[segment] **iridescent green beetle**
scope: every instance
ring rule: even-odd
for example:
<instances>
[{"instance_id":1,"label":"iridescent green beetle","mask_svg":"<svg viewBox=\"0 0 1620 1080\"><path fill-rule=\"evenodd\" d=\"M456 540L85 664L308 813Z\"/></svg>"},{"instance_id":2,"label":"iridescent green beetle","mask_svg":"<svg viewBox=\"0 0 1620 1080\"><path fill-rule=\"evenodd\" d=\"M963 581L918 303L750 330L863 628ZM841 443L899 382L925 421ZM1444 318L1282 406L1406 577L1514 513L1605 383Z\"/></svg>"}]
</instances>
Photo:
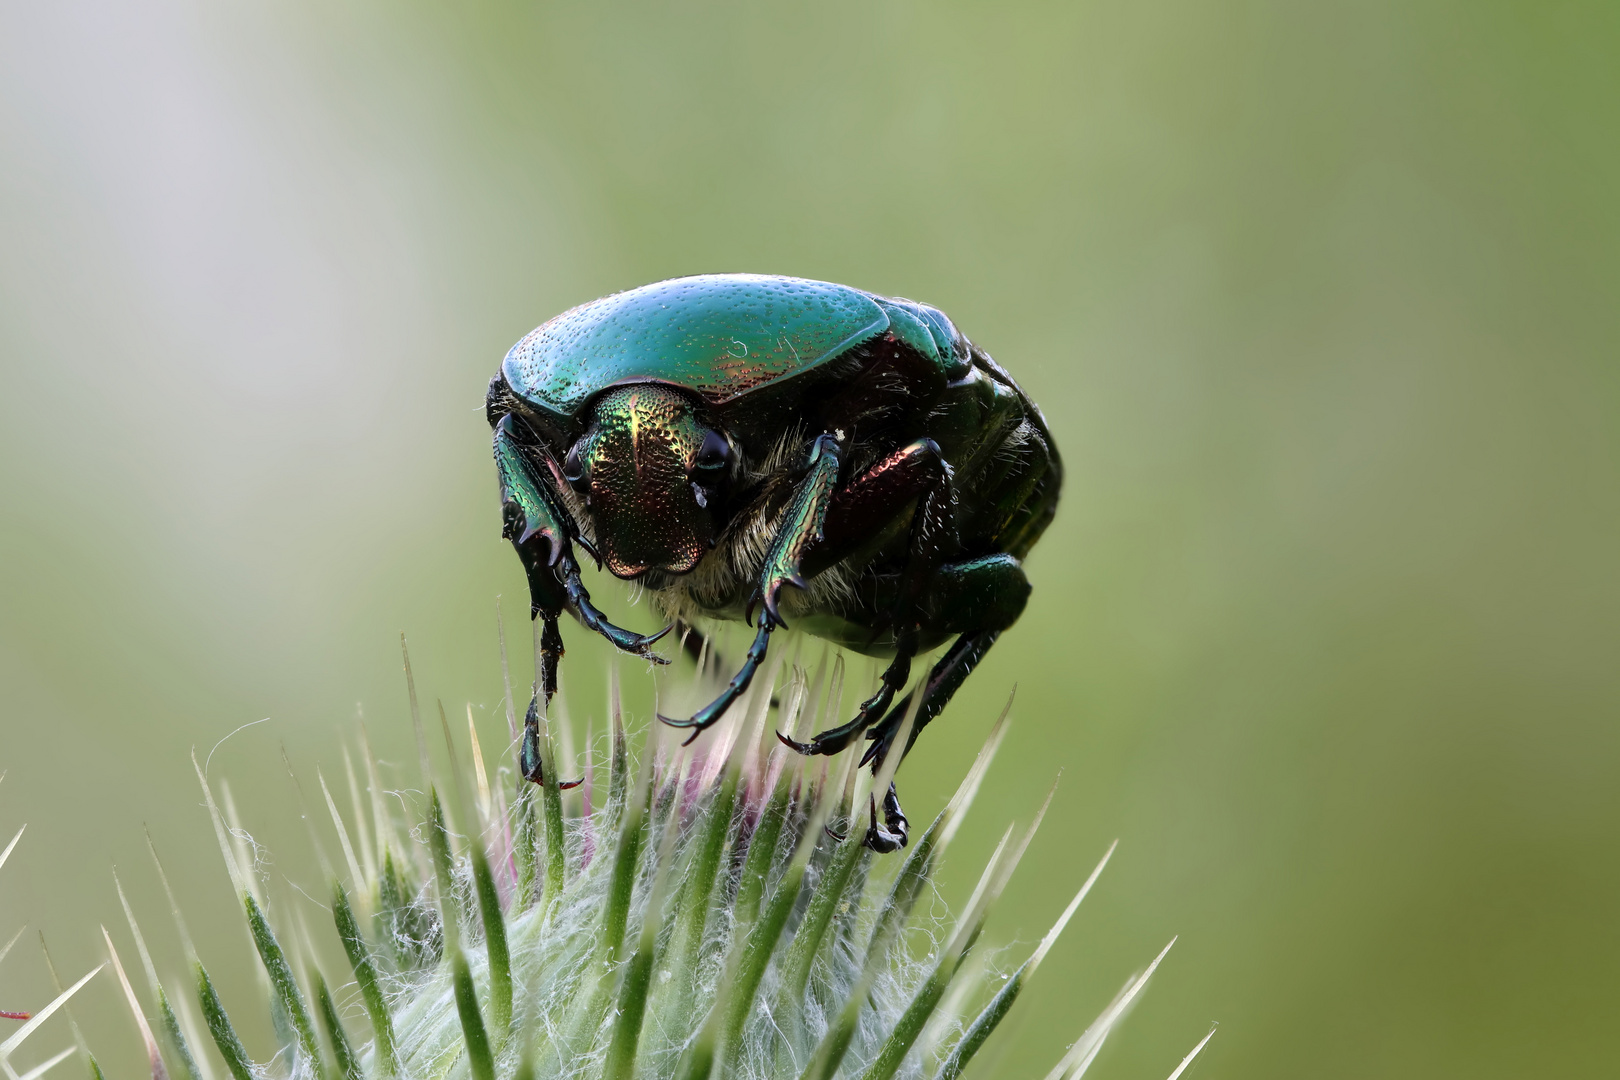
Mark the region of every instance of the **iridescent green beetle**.
<instances>
[{"instance_id":1,"label":"iridescent green beetle","mask_svg":"<svg viewBox=\"0 0 1620 1080\"><path fill-rule=\"evenodd\" d=\"M650 647L663 633L641 636L614 626L590 603L573 550L576 543L617 577L642 583L660 610L686 629L706 620L760 620L744 664L718 699L688 719L662 719L697 734L712 724L745 689L764 659L772 630L791 624L854 651L892 659L876 692L850 721L792 746L803 753L837 753L863 734L872 742L863 761L877 767L888 753L910 699L895 702L915 655L956 637L924 682L912 737L937 715L998 636L1022 614L1030 589L1020 562L1053 517L1061 484L1061 463L1040 411L1008 374L935 308L835 284L779 276L706 275L659 282L577 306L537 328L512 347L487 392L506 531L527 571L534 617L542 620L542 690L552 695L563 642L556 622L564 609L624 651L665 663ZM907 826L891 785L866 841L882 851L904 845ZM525 775L539 778L532 724L522 753Z\"/></svg>"}]
</instances>

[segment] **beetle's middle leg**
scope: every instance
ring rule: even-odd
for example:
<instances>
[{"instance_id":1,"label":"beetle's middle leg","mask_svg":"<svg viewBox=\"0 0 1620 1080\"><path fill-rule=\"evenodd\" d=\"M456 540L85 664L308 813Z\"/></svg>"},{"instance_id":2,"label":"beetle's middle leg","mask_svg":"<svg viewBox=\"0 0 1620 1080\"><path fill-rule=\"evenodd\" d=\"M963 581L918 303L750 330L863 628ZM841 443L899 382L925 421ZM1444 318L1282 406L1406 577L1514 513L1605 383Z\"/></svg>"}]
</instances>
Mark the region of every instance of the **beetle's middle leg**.
<instances>
[{"instance_id":1,"label":"beetle's middle leg","mask_svg":"<svg viewBox=\"0 0 1620 1080\"><path fill-rule=\"evenodd\" d=\"M804 754L834 754L844 749L890 709L895 694L906 685L916 651L923 595L936 568L955 551L955 537L952 519L954 497L951 469L934 441L925 437L895 451L849 482L835 497L828 514L825 543L817 552L817 562L835 560L893 519L898 509L916 499L910 534L910 553L893 617L896 653L873 696L863 703L853 720L817 734L806 744L779 737L792 748Z\"/></svg>"},{"instance_id":2,"label":"beetle's middle leg","mask_svg":"<svg viewBox=\"0 0 1620 1080\"><path fill-rule=\"evenodd\" d=\"M887 711L895 695L909 679L912 662L917 650L917 634L913 630L897 633L895 656L881 676L878 690L862 704L853 720L813 735L809 742L798 742L779 732L776 737L785 745L802 754L836 754L844 749Z\"/></svg>"},{"instance_id":3,"label":"beetle's middle leg","mask_svg":"<svg viewBox=\"0 0 1620 1080\"><path fill-rule=\"evenodd\" d=\"M777 608L784 585L806 586L800 567L806 550L824 537L824 526L837 482L841 449L834 435L818 436L809 449L806 475L797 486L767 550L754 593L746 607L749 616L757 603L761 608L757 632L742 667L718 698L683 721L660 715L659 719L671 726L694 729L687 743L714 723L748 687L767 653L769 636L776 627L786 625Z\"/></svg>"}]
</instances>

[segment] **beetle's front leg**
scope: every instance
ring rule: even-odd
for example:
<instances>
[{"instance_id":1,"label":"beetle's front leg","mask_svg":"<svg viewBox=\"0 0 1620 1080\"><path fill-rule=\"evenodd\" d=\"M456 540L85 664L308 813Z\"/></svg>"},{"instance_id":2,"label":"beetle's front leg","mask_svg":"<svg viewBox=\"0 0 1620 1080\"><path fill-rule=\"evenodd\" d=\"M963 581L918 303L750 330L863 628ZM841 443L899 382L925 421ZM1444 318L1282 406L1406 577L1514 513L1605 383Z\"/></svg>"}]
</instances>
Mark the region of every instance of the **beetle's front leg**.
<instances>
[{"instance_id":1,"label":"beetle's front leg","mask_svg":"<svg viewBox=\"0 0 1620 1080\"><path fill-rule=\"evenodd\" d=\"M566 604L566 596L553 568L568 544L569 529L567 515L544 480L538 477L524 446L515 436L512 416L506 415L497 423L494 436L494 450L502 502L504 536L512 543L524 568L531 595L531 617L543 620L541 640L540 689L548 703L557 690L556 671L564 649L557 621Z\"/></svg>"},{"instance_id":2,"label":"beetle's front leg","mask_svg":"<svg viewBox=\"0 0 1620 1080\"><path fill-rule=\"evenodd\" d=\"M783 585L807 586L800 567L806 550L823 537L823 527L838 477L841 451L836 437L822 434L810 445L807 475L798 485L768 548L754 594L750 598L744 618L751 618L756 603L761 609L757 632L743 665L719 697L684 721L659 715L670 726L695 729L688 743L717 720L749 686L767 652L769 636L775 628L787 626L778 609Z\"/></svg>"},{"instance_id":3,"label":"beetle's front leg","mask_svg":"<svg viewBox=\"0 0 1620 1080\"><path fill-rule=\"evenodd\" d=\"M569 607L584 626L603 635L618 648L657 662L668 662L650 652L650 645L663 635L640 636L610 623L592 603L580 579L570 540L578 534L571 517L533 458L534 450L518 438L511 414L502 417L495 426L494 451L501 492L505 537L513 543L525 571L531 594L531 617L542 619L540 687L548 702L556 691L556 669L564 650L557 622L562 611Z\"/></svg>"},{"instance_id":4,"label":"beetle's front leg","mask_svg":"<svg viewBox=\"0 0 1620 1080\"><path fill-rule=\"evenodd\" d=\"M628 652L657 664L669 664L669 659L652 652L650 647L670 631L670 625L651 635L639 635L612 624L594 605L580 577L580 569L571 551L565 551L559 562L557 570L570 606L582 625L600 634L622 651Z\"/></svg>"},{"instance_id":5,"label":"beetle's front leg","mask_svg":"<svg viewBox=\"0 0 1620 1080\"><path fill-rule=\"evenodd\" d=\"M781 588L789 583L803 590L808 584L800 572L806 551L823 538L825 523L837 483L842 451L835 436L823 434L811 444L807 465L807 474L799 485L783 519L779 523L765 558L755 590L748 603L744 619L750 621L755 603L764 608L760 623L787 627L778 610Z\"/></svg>"},{"instance_id":6,"label":"beetle's front leg","mask_svg":"<svg viewBox=\"0 0 1620 1080\"><path fill-rule=\"evenodd\" d=\"M539 702L537 697L531 699L525 718L524 732L519 755L520 772L524 779L537 784L543 784L543 773L539 739ZM558 786L559 790L568 790L579 786L584 782L582 778L570 781L559 780Z\"/></svg>"}]
</instances>

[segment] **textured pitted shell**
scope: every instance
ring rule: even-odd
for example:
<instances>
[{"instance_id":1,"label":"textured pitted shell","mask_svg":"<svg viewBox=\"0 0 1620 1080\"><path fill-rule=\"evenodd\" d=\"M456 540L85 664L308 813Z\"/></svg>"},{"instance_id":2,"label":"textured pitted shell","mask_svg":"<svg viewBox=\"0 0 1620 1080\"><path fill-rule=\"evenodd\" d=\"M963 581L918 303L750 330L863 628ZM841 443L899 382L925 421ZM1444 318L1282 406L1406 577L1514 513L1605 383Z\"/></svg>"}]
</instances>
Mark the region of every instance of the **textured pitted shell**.
<instances>
[{"instance_id":1,"label":"textured pitted shell","mask_svg":"<svg viewBox=\"0 0 1620 1080\"><path fill-rule=\"evenodd\" d=\"M692 390L712 405L722 405L763 385L812 369L888 328L890 318L869 294L838 284L778 276L731 274L670 279L599 299L560 314L521 339L505 357L502 370L510 388L529 403L566 421L601 390L623 383L652 380Z\"/></svg>"}]
</instances>

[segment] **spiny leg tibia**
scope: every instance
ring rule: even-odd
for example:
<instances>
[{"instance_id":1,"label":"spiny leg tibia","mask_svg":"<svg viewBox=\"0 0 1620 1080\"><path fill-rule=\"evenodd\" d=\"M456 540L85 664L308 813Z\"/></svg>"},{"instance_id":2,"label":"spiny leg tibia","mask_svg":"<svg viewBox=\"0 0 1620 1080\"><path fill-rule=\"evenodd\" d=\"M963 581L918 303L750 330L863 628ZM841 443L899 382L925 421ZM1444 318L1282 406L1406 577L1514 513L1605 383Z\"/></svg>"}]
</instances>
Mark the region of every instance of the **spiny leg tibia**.
<instances>
[{"instance_id":1,"label":"spiny leg tibia","mask_svg":"<svg viewBox=\"0 0 1620 1080\"><path fill-rule=\"evenodd\" d=\"M921 692L923 696L902 756L908 751L922 728L943 710L955 692L999 636L1000 630L984 630L962 635L933 668L924 684L912 694ZM889 852L905 845L908 835L907 820L901 808L895 788L892 782L882 804L887 828L878 827L875 806L865 843L875 851ZM913 699L909 694L894 706L882 722L867 733L872 742L860 764L870 764L874 774L881 768Z\"/></svg>"}]
</instances>

